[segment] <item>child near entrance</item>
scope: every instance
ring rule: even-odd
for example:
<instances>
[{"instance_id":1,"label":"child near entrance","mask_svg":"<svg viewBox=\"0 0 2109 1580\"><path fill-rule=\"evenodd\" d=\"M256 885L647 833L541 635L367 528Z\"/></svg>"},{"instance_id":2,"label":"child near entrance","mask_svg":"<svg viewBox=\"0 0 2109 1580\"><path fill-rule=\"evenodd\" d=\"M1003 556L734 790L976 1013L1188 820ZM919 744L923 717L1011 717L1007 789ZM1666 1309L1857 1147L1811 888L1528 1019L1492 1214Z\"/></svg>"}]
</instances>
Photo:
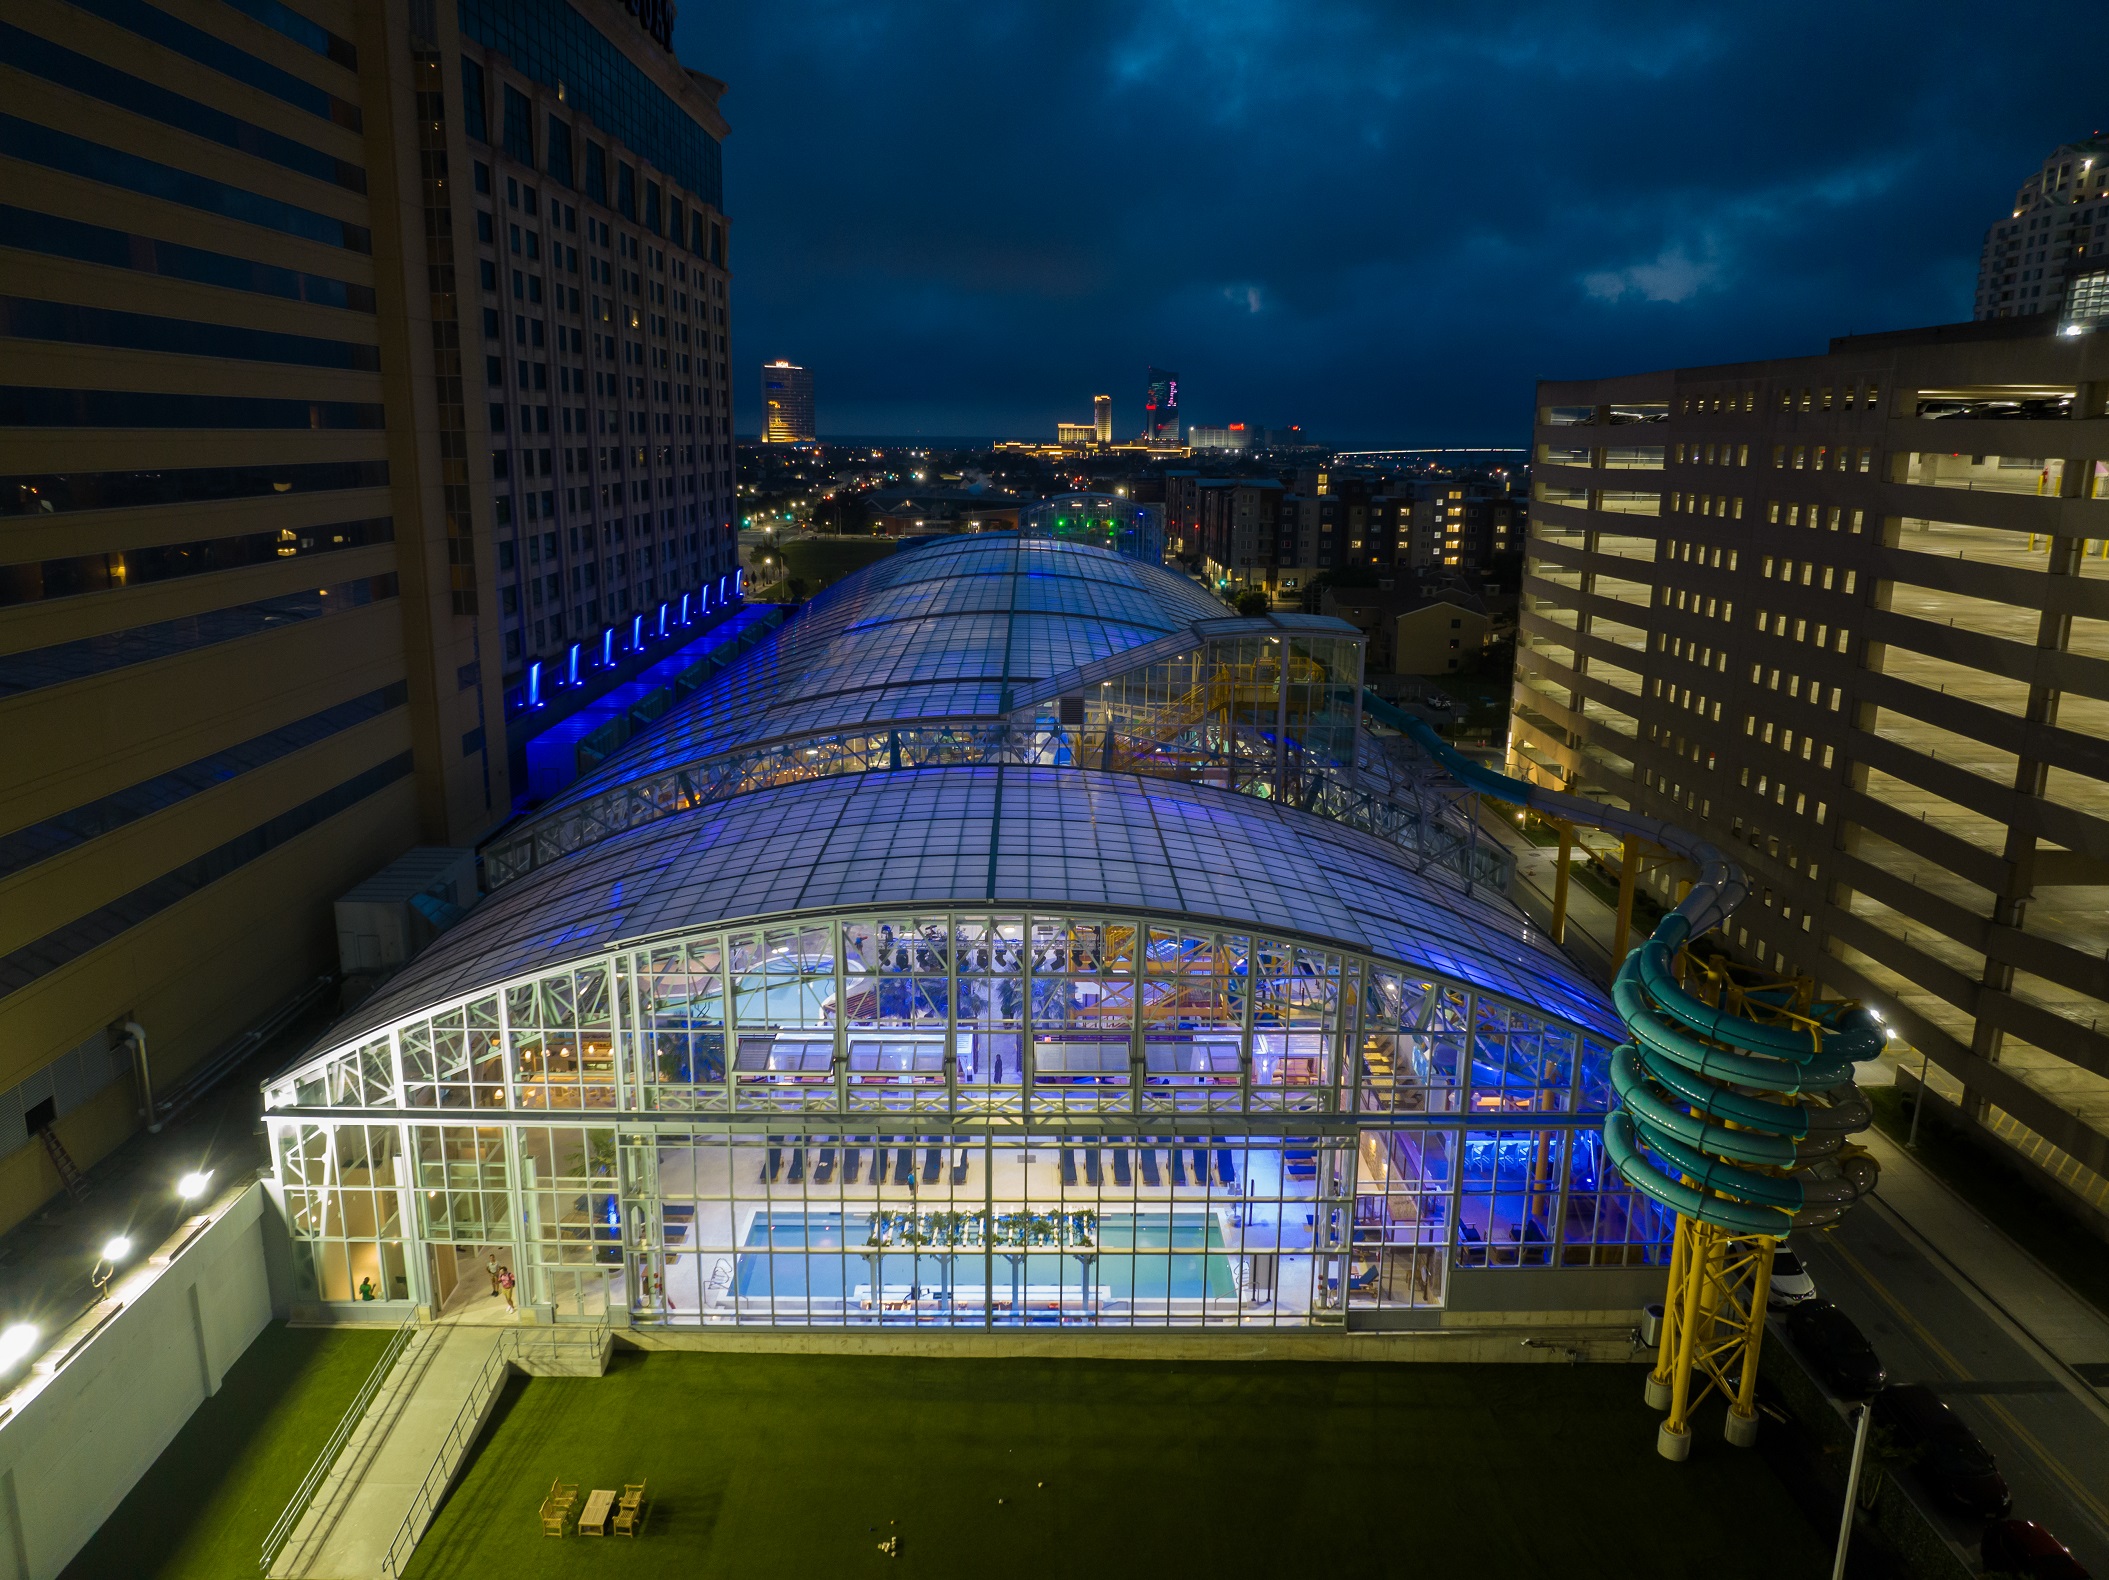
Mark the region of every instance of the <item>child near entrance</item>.
<instances>
[{"instance_id":1,"label":"child near entrance","mask_svg":"<svg viewBox=\"0 0 2109 1580\"><path fill-rule=\"evenodd\" d=\"M516 1312L515 1296L516 1280L515 1276L509 1267L501 1266L496 1270L495 1281L498 1292L502 1293L508 1312Z\"/></svg>"}]
</instances>

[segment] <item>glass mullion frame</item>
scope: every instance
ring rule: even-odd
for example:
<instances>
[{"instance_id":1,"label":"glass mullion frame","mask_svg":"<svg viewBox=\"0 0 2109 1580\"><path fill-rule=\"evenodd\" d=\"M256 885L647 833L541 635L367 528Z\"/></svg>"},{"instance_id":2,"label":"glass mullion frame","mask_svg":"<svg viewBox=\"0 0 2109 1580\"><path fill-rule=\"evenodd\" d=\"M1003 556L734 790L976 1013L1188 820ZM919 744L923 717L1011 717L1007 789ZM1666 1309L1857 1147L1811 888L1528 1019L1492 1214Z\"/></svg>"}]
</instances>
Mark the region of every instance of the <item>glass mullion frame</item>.
<instances>
[{"instance_id":1,"label":"glass mullion frame","mask_svg":"<svg viewBox=\"0 0 2109 1580\"><path fill-rule=\"evenodd\" d=\"M827 929L834 987L834 1005L830 1070L834 1099L833 1107L837 1114L846 1115L850 1110L848 1006L846 958L848 936L845 918L836 917L821 924ZM808 1317L810 1321L810 1279L808 1279Z\"/></svg>"},{"instance_id":2,"label":"glass mullion frame","mask_svg":"<svg viewBox=\"0 0 2109 1580\"><path fill-rule=\"evenodd\" d=\"M943 915L946 943L946 1005L943 1067L945 1078L945 1112L956 1119L962 1111L958 1066L958 1046L959 962L963 952L960 946L960 912L948 909Z\"/></svg>"}]
</instances>

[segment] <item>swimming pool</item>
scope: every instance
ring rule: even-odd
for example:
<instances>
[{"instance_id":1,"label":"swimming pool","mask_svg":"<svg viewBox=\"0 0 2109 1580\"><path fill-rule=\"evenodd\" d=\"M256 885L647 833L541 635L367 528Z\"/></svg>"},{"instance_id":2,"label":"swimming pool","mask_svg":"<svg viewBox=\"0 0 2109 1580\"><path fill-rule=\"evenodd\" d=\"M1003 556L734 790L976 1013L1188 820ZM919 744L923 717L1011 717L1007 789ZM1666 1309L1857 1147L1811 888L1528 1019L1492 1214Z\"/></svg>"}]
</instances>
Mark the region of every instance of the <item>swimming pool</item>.
<instances>
[{"instance_id":1,"label":"swimming pool","mask_svg":"<svg viewBox=\"0 0 2109 1580\"><path fill-rule=\"evenodd\" d=\"M1236 1281L1221 1220L1208 1210L1099 1214L1097 1247L1092 1252L1024 1251L976 1243L943 1250L868 1249L872 1218L866 1213L758 1211L745 1235L732 1288L739 1299L861 1303L870 1299L874 1261L885 1301L950 1302L981 1307L993 1288L996 1305L1081 1307L1091 1303L1229 1299L1236 1294Z\"/></svg>"}]
</instances>

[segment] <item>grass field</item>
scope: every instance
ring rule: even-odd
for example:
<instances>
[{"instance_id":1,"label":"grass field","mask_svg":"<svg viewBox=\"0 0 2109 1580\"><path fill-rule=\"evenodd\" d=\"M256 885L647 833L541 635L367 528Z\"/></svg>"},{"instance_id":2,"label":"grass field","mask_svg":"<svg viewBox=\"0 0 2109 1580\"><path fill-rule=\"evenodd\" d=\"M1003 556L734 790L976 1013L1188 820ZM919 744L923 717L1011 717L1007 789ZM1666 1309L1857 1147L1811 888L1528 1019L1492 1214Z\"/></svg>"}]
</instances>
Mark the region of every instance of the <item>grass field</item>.
<instances>
[{"instance_id":1,"label":"grass field","mask_svg":"<svg viewBox=\"0 0 2109 1580\"><path fill-rule=\"evenodd\" d=\"M1826 1554L1759 1457L1723 1445L1716 1411L1703 1418L1694 1459L1674 1467L1653 1453L1658 1416L1640 1401L1640 1368L906 1359L622 1352L606 1378L518 1381L409 1569L411 1580L563 1576L1078 1576L1093 1580L1210 1580L1259 1575L1729 1579L1823 1573ZM556 1477L588 1489L648 1478L653 1504L642 1539L540 1536L536 1505ZM898 1535L897 1559L877 1550Z\"/></svg>"},{"instance_id":2,"label":"grass field","mask_svg":"<svg viewBox=\"0 0 2109 1580\"><path fill-rule=\"evenodd\" d=\"M219 1393L205 1402L63 1575L68 1580L223 1580L256 1576L262 1542L382 1353L390 1336L385 1330L297 1330L273 1323L227 1373Z\"/></svg>"}]
</instances>

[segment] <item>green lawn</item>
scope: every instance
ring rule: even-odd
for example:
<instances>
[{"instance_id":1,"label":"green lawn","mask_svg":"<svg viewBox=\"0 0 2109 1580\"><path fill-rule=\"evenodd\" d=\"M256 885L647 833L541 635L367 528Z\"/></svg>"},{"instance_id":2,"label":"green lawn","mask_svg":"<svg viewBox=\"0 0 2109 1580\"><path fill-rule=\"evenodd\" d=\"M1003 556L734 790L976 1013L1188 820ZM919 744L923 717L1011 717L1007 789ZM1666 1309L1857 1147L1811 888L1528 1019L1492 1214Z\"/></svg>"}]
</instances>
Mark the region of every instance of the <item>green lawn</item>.
<instances>
[{"instance_id":1,"label":"green lawn","mask_svg":"<svg viewBox=\"0 0 2109 1580\"><path fill-rule=\"evenodd\" d=\"M256 1575L262 1542L388 1343L387 1331L292 1329L276 1322L265 1329L226 1375L219 1393L204 1403L64 1574L65 1580L213 1580Z\"/></svg>"},{"instance_id":2,"label":"green lawn","mask_svg":"<svg viewBox=\"0 0 2109 1580\"><path fill-rule=\"evenodd\" d=\"M2101 1241L2077 1225L2060 1206L2027 1181L2027 1164L2018 1158L2009 1166L1931 1118L1921 1126L1913 1157L2104 1314L2109 1316L2109 1255L2105 1255ZM1910 1133L1910 1104L1897 1086L1869 1087L1878 1129L1901 1147Z\"/></svg>"},{"instance_id":3,"label":"green lawn","mask_svg":"<svg viewBox=\"0 0 2109 1580\"><path fill-rule=\"evenodd\" d=\"M565 1576L1061 1576L1198 1580L1254 1575L1373 1576L1776 1577L1822 1573L1827 1554L1760 1458L1720 1442L1717 1409L1703 1417L1693 1460L1674 1467L1654 1455L1657 1415L1642 1404L1640 1368L920 1359L620 1352L607 1378L516 1380L466 1474L417 1552L410 1579ZM555 1477L592 1489L648 1477L654 1504L641 1540L541 1537L536 1506ZM891 1535L901 1542L897 1560L877 1549Z\"/></svg>"}]
</instances>

